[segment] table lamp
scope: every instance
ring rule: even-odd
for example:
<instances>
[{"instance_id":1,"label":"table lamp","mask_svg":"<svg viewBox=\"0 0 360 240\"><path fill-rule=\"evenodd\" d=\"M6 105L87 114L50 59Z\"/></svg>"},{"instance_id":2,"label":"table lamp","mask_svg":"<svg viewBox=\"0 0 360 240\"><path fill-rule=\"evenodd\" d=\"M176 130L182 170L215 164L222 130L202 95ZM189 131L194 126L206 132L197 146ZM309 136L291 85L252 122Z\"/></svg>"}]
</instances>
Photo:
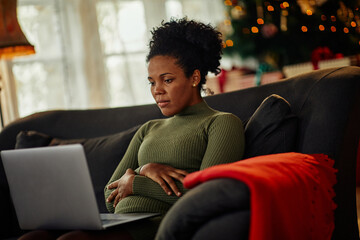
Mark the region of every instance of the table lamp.
<instances>
[{"instance_id":1,"label":"table lamp","mask_svg":"<svg viewBox=\"0 0 360 240\"><path fill-rule=\"evenodd\" d=\"M26 37L22 31L17 19L17 0L0 0L0 60L7 60L17 56L29 55L35 53L34 46L29 43ZM1 97L2 84L3 82L1 78L1 68L0 71L0 109L1 127L4 128L4 123L2 110Z\"/></svg>"}]
</instances>

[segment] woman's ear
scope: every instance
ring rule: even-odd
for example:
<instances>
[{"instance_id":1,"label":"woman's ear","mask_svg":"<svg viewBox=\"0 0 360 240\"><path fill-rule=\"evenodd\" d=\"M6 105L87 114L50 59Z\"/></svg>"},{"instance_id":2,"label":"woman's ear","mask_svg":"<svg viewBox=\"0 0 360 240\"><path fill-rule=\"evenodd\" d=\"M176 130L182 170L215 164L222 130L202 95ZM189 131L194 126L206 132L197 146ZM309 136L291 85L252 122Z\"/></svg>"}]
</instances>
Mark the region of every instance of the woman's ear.
<instances>
[{"instance_id":1,"label":"woman's ear","mask_svg":"<svg viewBox=\"0 0 360 240\"><path fill-rule=\"evenodd\" d=\"M193 74L191 80L192 78L192 86L195 87L199 85L201 80L201 74L199 70L197 69L195 70L194 70Z\"/></svg>"}]
</instances>

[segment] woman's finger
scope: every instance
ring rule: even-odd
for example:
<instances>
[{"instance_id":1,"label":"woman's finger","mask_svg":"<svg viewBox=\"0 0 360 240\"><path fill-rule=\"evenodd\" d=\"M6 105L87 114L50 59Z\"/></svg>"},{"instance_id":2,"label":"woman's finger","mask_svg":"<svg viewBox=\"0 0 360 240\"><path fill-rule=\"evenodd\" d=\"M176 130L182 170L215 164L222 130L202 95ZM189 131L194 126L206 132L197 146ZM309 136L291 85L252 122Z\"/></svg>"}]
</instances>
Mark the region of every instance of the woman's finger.
<instances>
[{"instance_id":1,"label":"woman's finger","mask_svg":"<svg viewBox=\"0 0 360 240\"><path fill-rule=\"evenodd\" d=\"M166 176L165 174L164 179L166 182L170 187L175 194L175 195L180 196L181 196L181 192L179 190L172 177L167 175Z\"/></svg>"},{"instance_id":2,"label":"woman's finger","mask_svg":"<svg viewBox=\"0 0 360 240\"><path fill-rule=\"evenodd\" d=\"M158 183L163 190L164 190L167 195L171 195L172 193L168 186L163 179L164 178L159 177L157 177L154 179L153 180Z\"/></svg>"},{"instance_id":3,"label":"woman's finger","mask_svg":"<svg viewBox=\"0 0 360 240\"><path fill-rule=\"evenodd\" d=\"M176 171L177 173L182 175L185 176L189 174L187 171L180 169L175 169L175 173Z\"/></svg>"},{"instance_id":4,"label":"woman's finger","mask_svg":"<svg viewBox=\"0 0 360 240\"><path fill-rule=\"evenodd\" d=\"M116 182L113 182L107 186L107 189L112 189L117 187L118 185L118 181L114 181Z\"/></svg>"},{"instance_id":5,"label":"woman's finger","mask_svg":"<svg viewBox=\"0 0 360 240\"><path fill-rule=\"evenodd\" d=\"M167 174L174 179L179 180L181 183L185 177L185 176L176 172L171 172Z\"/></svg>"},{"instance_id":6,"label":"woman's finger","mask_svg":"<svg viewBox=\"0 0 360 240\"><path fill-rule=\"evenodd\" d=\"M113 200L114 198L117 194L118 190L117 189L115 190L108 196L107 201L108 202L114 201Z\"/></svg>"},{"instance_id":7,"label":"woman's finger","mask_svg":"<svg viewBox=\"0 0 360 240\"><path fill-rule=\"evenodd\" d=\"M122 195L120 191L119 191L115 198L114 203L114 207L116 207L116 206L120 201L122 198L122 196L120 195Z\"/></svg>"}]
</instances>

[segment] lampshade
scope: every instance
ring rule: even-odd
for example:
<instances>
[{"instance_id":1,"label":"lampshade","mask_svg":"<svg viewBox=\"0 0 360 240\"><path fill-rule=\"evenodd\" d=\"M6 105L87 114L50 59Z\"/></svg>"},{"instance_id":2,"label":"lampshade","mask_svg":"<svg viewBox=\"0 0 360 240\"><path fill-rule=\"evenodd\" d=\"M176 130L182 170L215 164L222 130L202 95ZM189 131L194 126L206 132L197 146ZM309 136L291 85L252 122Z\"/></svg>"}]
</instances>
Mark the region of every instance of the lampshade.
<instances>
[{"instance_id":1,"label":"lampshade","mask_svg":"<svg viewBox=\"0 0 360 240\"><path fill-rule=\"evenodd\" d=\"M0 0L0 58L11 58L15 56L26 55L35 53L34 46L29 43L21 29L17 19L17 0Z\"/></svg>"}]
</instances>

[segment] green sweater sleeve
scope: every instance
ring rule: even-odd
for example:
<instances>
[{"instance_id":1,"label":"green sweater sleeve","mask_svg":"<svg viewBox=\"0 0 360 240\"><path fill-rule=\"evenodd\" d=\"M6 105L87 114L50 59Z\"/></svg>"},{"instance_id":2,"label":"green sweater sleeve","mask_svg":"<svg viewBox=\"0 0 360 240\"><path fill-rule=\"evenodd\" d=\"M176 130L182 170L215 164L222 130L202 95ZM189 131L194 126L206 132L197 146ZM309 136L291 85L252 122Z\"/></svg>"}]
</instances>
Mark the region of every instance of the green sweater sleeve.
<instances>
[{"instance_id":1,"label":"green sweater sleeve","mask_svg":"<svg viewBox=\"0 0 360 240\"><path fill-rule=\"evenodd\" d=\"M134 179L133 186L133 193L136 195L140 195L152 198L171 204L171 205L175 203L179 198L178 196L173 193L171 195L167 195L163 189L161 188L159 184L151 179L144 176L136 175ZM179 190L182 194L183 195L188 190L184 188L184 187L182 183L178 181L175 181L176 184Z\"/></svg>"},{"instance_id":2,"label":"green sweater sleeve","mask_svg":"<svg viewBox=\"0 0 360 240\"><path fill-rule=\"evenodd\" d=\"M108 190L107 187L109 184L121 178L128 168L135 169L140 166L138 166L137 154L141 144L142 140L142 134L143 127L136 132L136 133L131 141L127 150L122 159L118 165L108 183L105 187L104 191L105 195L105 200L106 200L113 190ZM113 204L111 201L110 203L106 202L106 206L109 212L115 212L115 207L114 209Z\"/></svg>"},{"instance_id":3,"label":"green sweater sleeve","mask_svg":"<svg viewBox=\"0 0 360 240\"><path fill-rule=\"evenodd\" d=\"M245 144L245 139L244 130L242 122L239 118L232 114L223 114L217 116L211 124L210 123L208 134L208 141L207 148L202 161L200 169L201 170L215 165L229 163L241 160L243 156L244 152Z\"/></svg>"}]
</instances>

